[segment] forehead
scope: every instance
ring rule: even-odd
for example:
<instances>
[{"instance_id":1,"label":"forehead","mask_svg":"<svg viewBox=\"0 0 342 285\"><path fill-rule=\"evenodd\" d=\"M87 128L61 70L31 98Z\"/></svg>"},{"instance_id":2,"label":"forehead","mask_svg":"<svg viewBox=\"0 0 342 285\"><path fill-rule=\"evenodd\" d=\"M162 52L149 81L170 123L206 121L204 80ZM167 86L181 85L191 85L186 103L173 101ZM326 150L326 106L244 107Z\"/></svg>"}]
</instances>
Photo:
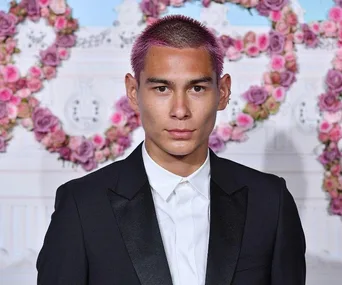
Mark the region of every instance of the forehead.
<instances>
[{"instance_id":1,"label":"forehead","mask_svg":"<svg viewBox=\"0 0 342 285\"><path fill-rule=\"evenodd\" d=\"M151 46L148 50L144 62L143 74L150 76L164 76L181 75L185 76L186 74L201 75L201 76L205 75L212 76L213 72L213 66L209 52L204 48L185 48L181 49L177 48L161 46Z\"/></svg>"}]
</instances>

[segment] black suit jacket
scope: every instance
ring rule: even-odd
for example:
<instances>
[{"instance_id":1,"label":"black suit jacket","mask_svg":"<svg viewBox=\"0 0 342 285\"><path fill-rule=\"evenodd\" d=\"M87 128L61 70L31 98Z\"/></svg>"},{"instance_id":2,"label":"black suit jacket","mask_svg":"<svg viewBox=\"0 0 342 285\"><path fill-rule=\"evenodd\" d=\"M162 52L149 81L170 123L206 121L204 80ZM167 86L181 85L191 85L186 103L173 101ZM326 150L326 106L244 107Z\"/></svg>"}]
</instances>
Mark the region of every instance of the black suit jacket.
<instances>
[{"instance_id":1,"label":"black suit jacket","mask_svg":"<svg viewBox=\"0 0 342 285\"><path fill-rule=\"evenodd\" d=\"M66 285L171 285L172 281L157 221L152 195L143 163L140 144L125 160L115 162L99 170L78 179L72 180L58 188L55 203L55 209L37 261L38 284L47 285L61 284ZM254 170L226 159L220 158L210 151L211 178L210 229L206 279L206 285L305 285L306 268L305 263L305 239L295 203L282 178Z\"/></svg>"}]
</instances>

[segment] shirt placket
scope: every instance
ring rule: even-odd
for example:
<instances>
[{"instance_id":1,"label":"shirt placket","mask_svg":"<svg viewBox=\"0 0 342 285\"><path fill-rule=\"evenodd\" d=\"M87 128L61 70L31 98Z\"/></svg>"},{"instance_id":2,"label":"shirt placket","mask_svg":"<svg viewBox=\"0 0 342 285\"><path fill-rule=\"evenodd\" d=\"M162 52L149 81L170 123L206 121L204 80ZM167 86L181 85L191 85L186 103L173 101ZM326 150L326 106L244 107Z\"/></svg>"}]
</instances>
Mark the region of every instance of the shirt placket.
<instances>
[{"instance_id":1,"label":"shirt placket","mask_svg":"<svg viewBox=\"0 0 342 285\"><path fill-rule=\"evenodd\" d=\"M179 285L198 284L198 279L195 258L194 230L194 224L192 214L192 201L194 197L194 191L188 181L183 181L177 186L175 190L176 194L176 211L175 215L176 239L176 250Z\"/></svg>"}]
</instances>

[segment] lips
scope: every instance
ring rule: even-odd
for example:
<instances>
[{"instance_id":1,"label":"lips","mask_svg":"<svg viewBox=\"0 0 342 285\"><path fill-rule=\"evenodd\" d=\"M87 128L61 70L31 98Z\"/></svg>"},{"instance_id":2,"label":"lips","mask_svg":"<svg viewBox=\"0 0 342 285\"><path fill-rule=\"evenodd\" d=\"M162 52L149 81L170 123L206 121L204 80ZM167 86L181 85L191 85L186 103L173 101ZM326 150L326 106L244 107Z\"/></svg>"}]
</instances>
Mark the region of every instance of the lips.
<instances>
[{"instance_id":1,"label":"lips","mask_svg":"<svg viewBox=\"0 0 342 285\"><path fill-rule=\"evenodd\" d=\"M168 132L171 136L172 138L177 139L189 139L191 138L194 131L195 130L183 129L170 129L172 130L168 130Z\"/></svg>"}]
</instances>

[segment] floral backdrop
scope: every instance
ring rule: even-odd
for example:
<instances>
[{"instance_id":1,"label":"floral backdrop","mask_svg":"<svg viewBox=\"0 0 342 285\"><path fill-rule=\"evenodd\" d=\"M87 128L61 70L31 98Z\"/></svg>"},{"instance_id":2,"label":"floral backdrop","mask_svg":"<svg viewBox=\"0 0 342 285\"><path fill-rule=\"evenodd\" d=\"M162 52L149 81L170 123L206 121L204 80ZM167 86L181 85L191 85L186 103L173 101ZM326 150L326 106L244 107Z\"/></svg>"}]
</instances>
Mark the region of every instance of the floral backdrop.
<instances>
[{"instance_id":1,"label":"floral backdrop","mask_svg":"<svg viewBox=\"0 0 342 285\"><path fill-rule=\"evenodd\" d=\"M79 165L86 171L94 170L107 160L113 160L122 155L132 142L132 132L140 126L139 115L131 109L125 97L113 103L113 111L109 119L110 125L104 132L87 137L68 134L61 121L49 108L42 106L36 95L44 88L44 82L52 80L58 75L58 69L72 54L72 49L77 43L78 20L73 17L73 11L65 0L24 0L10 2L9 11L0 11L0 152L4 153L13 138L13 128L19 125L32 132L35 137L49 152L58 154L60 160L70 162L75 165ZM206 8L214 2L224 5L227 1L254 12L268 20L270 29L267 33L257 33L252 31L236 36L222 34L219 30L211 29L217 36L224 52L226 61L237 61L245 57L252 59L265 54L269 59L266 72L261 76L260 84L251 86L241 94L246 104L234 117L231 121L222 122L216 126L210 137L210 147L216 152L222 151L229 142L245 142L248 138L248 132L277 112L286 99L287 92L296 81L300 67L298 63L297 52L299 46L309 49L317 49L322 38L332 38L337 42L338 50L324 79L326 90L323 94L317 94L317 105L322 115L318 130L318 137L321 143L321 152L318 158L324 169L324 177L322 186L330 198L330 210L333 214L342 215L342 184L341 169L342 131L341 127L342 109L342 1L335 0L325 19L308 23L299 23L297 14L293 9L289 0L201 0L201 5ZM21 52L14 37L18 31L17 27L25 21L37 21L44 19L47 25L52 27L55 33L55 40L52 45L40 51L36 64L28 69L25 74L21 74L12 57ZM139 5L143 16L141 20L144 25L148 25L164 15L169 7L181 7L191 0L142 0Z\"/></svg>"}]
</instances>

